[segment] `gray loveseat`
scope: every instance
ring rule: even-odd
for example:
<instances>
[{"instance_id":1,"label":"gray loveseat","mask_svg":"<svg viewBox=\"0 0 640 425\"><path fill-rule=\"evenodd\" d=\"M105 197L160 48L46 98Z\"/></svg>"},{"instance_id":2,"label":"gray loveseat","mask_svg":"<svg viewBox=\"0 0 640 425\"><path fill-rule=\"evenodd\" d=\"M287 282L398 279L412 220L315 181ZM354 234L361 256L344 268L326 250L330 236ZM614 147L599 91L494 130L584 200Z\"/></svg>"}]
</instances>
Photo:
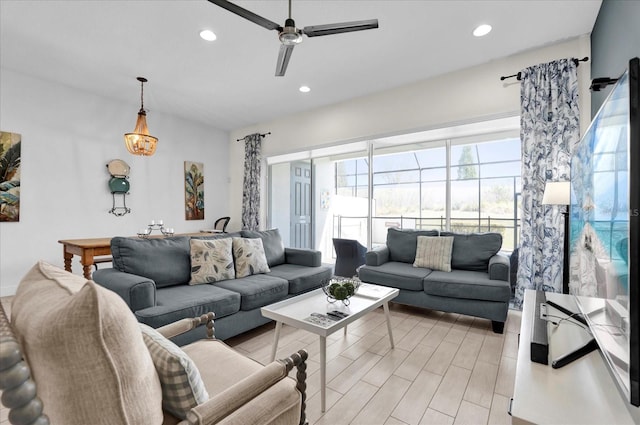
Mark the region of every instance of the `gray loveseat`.
<instances>
[{"instance_id":1,"label":"gray loveseat","mask_svg":"<svg viewBox=\"0 0 640 425\"><path fill-rule=\"evenodd\" d=\"M386 245L368 252L366 256L366 264L359 269L359 278L365 282L398 288L400 294L392 301L399 303L431 309L474 316L491 320L494 332L502 334L507 315L510 297L509 272L509 260L507 256L498 253L502 244L502 236L497 233L469 234L457 234L445 232L431 231L401 230L390 228L388 232ZM452 272L439 271L413 266L416 255L417 236L454 236L451 263Z\"/></svg>"},{"instance_id":2,"label":"gray loveseat","mask_svg":"<svg viewBox=\"0 0 640 425\"><path fill-rule=\"evenodd\" d=\"M111 242L113 268L94 271L93 281L115 292L123 298L139 321L156 328L183 318L190 318L211 312L215 312L215 333L217 338L223 340L247 331L270 321L261 315L260 307L321 287L322 281L331 277L331 267L321 266L321 255L319 251L285 248L277 229L265 231L252 231L197 237L182 236L142 239L123 237L114 237ZM191 275L190 239L215 239L227 237L261 238L270 272L205 284L189 285ZM199 328L174 339L177 344L182 345L205 337L205 330Z\"/></svg>"}]
</instances>

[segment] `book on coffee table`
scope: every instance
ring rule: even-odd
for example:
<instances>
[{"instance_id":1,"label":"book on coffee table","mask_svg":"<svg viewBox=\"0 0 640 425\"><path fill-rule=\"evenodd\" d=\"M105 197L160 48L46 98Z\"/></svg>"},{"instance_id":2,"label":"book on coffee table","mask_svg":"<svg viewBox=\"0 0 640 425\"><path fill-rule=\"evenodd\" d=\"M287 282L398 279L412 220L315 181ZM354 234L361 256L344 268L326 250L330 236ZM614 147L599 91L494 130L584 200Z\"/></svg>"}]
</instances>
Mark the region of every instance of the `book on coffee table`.
<instances>
[{"instance_id":1,"label":"book on coffee table","mask_svg":"<svg viewBox=\"0 0 640 425\"><path fill-rule=\"evenodd\" d=\"M393 290L393 288L375 285L365 284L367 283L361 283L357 291L357 295L370 298L380 298Z\"/></svg>"}]
</instances>

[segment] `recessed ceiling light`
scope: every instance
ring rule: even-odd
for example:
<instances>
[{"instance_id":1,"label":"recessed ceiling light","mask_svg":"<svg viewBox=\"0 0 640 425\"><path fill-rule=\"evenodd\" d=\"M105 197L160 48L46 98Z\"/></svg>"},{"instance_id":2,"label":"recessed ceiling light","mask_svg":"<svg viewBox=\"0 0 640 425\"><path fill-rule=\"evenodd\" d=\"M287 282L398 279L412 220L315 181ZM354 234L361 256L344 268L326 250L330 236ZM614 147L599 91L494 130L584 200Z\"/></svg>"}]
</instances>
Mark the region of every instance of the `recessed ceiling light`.
<instances>
[{"instance_id":1,"label":"recessed ceiling light","mask_svg":"<svg viewBox=\"0 0 640 425\"><path fill-rule=\"evenodd\" d=\"M481 37L488 34L492 29L491 25L486 24L482 24L475 28L473 32L473 35L477 37Z\"/></svg>"},{"instance_id":2,"label":"recessed ceiling light","mask_svg":"<svg viewBox=\"0 0 640 425\"><path fill-rule=\"evenodd\" d=\"M200 37L205 40L208 41L212 41L216 40L217 36L210 30L204 30L200 32Z\"/></svg>"},{"instance_id":3,"label":"recessed ceiling light","mask_svg":"<svg viewBox=\"0 0 640 425\"><path fill-rule=\"evenodd\" d=\"M310 87L304 85L299 88L300 93L301 92L306 93L310 92Z\"/></svg>"}]
</instances>

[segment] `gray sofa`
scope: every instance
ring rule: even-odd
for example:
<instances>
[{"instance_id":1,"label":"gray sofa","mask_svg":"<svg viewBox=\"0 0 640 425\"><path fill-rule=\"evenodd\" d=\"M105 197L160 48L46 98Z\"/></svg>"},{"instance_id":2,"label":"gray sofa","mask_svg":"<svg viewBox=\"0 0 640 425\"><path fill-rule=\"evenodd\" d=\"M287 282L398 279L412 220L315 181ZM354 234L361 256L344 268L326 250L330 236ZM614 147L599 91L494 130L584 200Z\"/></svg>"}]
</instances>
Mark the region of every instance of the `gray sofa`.
<instances>
[{"instance_id":1,"label":"gray sofa","mask_svg":"<svg viewBox=\"0 0 640 425\"><path fill-rule=\"evenodd\" d=\"M445 232L431 231L401 230L389 228L386 245L368 252L366 256L366 264L359 269L359 278L365 282L398 288L400 294L392 301L404 304L437 310L474 316L491 320L494 332L502 334L507 315L510 297L509 270L509 260L507 256L498 253L502 244L502 236L497 233L469 234L457 234ZM417 236L454 236L451 263L452 272L435 271L430 269L413 266L416 254Z\"/></svg>"},{"instance_id":2,"label":"gray sofa","mask_svg":"<svg viewBox=\"0 0 640 425\"><path fill-rule=\"evenodd\" d=\"M215 333L217 338L223 340L247 331L270 321L261 315L260 308L264 306L320 287L323 281L331 277L331 267L321 266L321 255L319 251L285 248L277 229L259 232L249 231L198 237L181 236L143 239L124 237L114 237L111 242L113 268L101 269L94 272L93 281L117 293L129 306L139 321L155 328L171 323L179 319L195 317L210 312L215 312ZM189 285L191 274L190 239L215 239L227 237L261 238L270 272L205 284ZM177 344L183 345L205 337L205 330L199 328L174 339Z\"/></svg>"}]
</instances>

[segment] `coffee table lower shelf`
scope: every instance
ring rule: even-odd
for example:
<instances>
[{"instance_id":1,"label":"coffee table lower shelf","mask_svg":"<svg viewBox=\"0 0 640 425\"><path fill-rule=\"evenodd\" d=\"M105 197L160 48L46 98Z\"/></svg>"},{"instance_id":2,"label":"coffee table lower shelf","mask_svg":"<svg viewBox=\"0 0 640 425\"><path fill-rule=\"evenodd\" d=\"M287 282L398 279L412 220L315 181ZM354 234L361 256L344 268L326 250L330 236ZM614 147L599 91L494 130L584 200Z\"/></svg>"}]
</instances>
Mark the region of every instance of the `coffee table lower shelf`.
<instances>
[{"instance_id":1,"label":"coffee table lower shelf","mask_svg":"<svg viewBox=\"0 0 640 425\"><path fill-rule=\"evenodd\" d=\"M320 340L320 369L321 391L321 409L324 413L326 406L326 337L343 328L345 336L348 325L381 306L383 307L388 330L391 348L394 348L394 344L389 311L388 302L398 295L399 289L362 283L356 294L350 298L350 303L347 307L341 302L329 303L322 289L319 289L261 308L262 315L276 321L275 333L271 356L271 362L275 359L280 334L283 323L318 335ZM337 319L331 323L323 325L307 320L312 313L323 315L333 311L338 311L348 315L341 319Z\"/></svg>"}]
</instances>

